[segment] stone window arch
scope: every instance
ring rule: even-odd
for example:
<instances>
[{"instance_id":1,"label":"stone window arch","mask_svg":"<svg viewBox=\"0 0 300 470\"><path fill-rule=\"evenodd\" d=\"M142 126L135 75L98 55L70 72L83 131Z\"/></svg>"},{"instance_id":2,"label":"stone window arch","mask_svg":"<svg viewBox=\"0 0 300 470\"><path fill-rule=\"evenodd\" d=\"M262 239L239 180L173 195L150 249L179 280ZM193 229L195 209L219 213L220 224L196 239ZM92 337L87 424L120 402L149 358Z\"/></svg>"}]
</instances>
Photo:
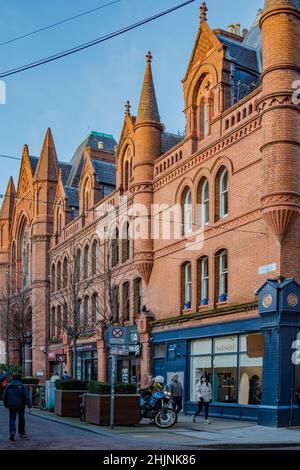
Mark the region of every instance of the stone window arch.
<instances>
[{"instance_id":1,"label":"stone window arch","mask_svg":"<svg viewBox=\"0 0 300 470\"><path fill-rule=\"evenodd\" d=\"M183 218L182 216L183 234L186 235L191 234L193 226L192 221L192 190L187 186L184 190L182 194L182 201L181 199L182 210Z\"/></svg>"},{"instance_id":2,"label":"stone window arch","mask_svg":"<svg viewBox=\"0 0 300 470\"><path fill-rule=\"evenodd\" d=\"M204 226L209 224L209 216L210 218L209 205L210 201L209 194L209 183L207 178L203 176L203 179L202 177L198 186L197 197L197 203L198 205L197 209L198 215L198 226L200 227L204 227Z\"/></svg>"}]
</instances>

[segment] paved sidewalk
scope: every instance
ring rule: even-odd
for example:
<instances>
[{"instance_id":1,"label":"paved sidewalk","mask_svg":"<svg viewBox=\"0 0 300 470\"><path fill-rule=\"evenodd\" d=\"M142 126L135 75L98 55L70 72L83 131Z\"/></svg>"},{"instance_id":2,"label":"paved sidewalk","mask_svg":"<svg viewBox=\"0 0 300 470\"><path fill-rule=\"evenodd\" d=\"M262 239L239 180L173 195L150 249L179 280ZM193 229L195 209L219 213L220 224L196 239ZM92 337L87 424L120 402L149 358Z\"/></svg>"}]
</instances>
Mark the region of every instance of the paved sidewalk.
<instances>
[{"instance_id":1,"label":"paved sidewalk","mask_svg":"<svg viewBox=\"0 0 300 470\"><path fill-rule=\"evenodd\" d=\"M51 413L43 411L33 410L31 414L42 419L64 424L79 429L107 437L111 436L112 439L118 436L132 439L136 442L150 440L152 444L158 446L170 444L184 447L209 448L228 446L231 448L240 447L257 447L261 448L268 447L300 447L300 427L292 428L285 428L277 429L258 426L254 423L250 422L231 420L226 420L211 418L211 425L205 425L201 417L195 425L192 421L191 416L180 416L177 425L169 430L161 430L151 423L145 420L139 425L132 427L116 427L113 431L108 427L102 427L80 422L80 420L75 418L62 418Z\"/></svg>"}]
</instances>

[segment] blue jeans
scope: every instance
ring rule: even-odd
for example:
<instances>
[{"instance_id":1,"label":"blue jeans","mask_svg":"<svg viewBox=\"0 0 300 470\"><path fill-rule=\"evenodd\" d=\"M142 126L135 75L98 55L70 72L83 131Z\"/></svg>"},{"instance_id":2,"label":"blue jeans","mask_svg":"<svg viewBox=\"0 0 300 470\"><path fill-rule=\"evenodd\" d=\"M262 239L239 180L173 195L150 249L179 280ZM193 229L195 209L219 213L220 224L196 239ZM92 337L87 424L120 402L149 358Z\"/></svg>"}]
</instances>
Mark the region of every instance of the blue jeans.
<instances>
[{"instance_id":1,"label":"blue jeans","mask_svg":"<svg viewBox=\"0 0 300 470\"><path fill-rule=\"evenodd\" d=\"M18 407L14 408L9 408L9 430L10 434L15 434L16 432L16 421L18 415L18 431L20 435L25 435L25 408L23 407Z\"/></svg>"}]
</instances>

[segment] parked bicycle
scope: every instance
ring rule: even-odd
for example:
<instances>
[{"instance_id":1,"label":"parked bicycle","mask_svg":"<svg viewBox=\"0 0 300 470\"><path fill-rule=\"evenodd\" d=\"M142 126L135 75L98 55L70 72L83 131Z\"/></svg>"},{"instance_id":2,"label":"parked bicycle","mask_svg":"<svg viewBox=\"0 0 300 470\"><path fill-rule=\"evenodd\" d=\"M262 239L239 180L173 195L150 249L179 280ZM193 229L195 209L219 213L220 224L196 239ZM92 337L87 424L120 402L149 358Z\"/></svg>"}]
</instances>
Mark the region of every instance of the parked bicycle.
<instances>
[{"instance_id":1,"label":"parked bicycle","mask_svg":"<svg viewBox=\"0 0 300 470\"><path fill-rule=\"evenodd\" d=\"M40 385L36 385L32 390L32 404L34 408L44 409L46 405L45 392L45 387Z\"/></svg>"}]
</instances>

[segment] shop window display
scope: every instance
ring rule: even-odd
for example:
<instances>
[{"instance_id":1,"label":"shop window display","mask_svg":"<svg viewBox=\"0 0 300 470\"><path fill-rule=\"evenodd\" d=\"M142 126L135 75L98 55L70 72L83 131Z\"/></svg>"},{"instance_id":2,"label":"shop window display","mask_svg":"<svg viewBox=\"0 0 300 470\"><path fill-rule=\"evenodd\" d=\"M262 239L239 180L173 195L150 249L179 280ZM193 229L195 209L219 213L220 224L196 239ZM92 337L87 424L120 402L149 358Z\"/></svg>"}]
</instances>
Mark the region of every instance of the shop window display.
<instances>
[{"instance_id":1,"label":"shop window display","mask_svg":"<svg viewBox=\"0 0 300 470\"><path fill-rule=\"evenodd\" d=\"M190 363L190 398L193 403L195 400L195 388L197 381L203 373L207 376L212 386L214 403L233 403L243 405L252 405L257 406L261 403L262 391L263 351L261 348L261 335L256 333L248 335L218 337L213 339L209 338L192 341L190 352L191 356ZM300 367L299 365L298 386L298 396L300 400Z\"/></svg>"}]
</instances>

